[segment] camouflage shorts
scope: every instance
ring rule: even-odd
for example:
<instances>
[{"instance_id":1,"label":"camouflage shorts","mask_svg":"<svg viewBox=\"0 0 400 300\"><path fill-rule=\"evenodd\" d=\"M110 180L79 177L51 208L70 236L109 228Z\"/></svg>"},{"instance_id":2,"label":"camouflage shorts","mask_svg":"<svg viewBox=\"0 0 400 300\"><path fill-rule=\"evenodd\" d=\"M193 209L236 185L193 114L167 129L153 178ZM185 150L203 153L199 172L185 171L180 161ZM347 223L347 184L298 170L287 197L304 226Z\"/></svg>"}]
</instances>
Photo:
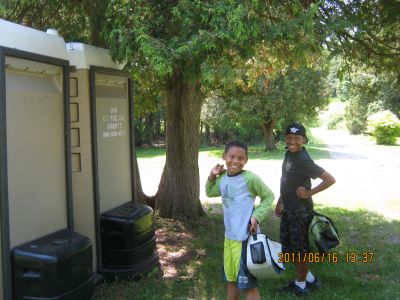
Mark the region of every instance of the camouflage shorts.
<instances>
[{"instance_id":1,"label":"camouflage shorts","mask_svg":"<svg viewBox=\"0 0 400 300\"><path fill-rule=\"evenodd\" d=\"M302 211L291 212L283 211L281 219L280 228L280 239L282 246L282 252L297 253L303 254L309 251L308 238L308 227L314 215L314 212L308 212L301 210Z\"/></svg>"}]
</instances>

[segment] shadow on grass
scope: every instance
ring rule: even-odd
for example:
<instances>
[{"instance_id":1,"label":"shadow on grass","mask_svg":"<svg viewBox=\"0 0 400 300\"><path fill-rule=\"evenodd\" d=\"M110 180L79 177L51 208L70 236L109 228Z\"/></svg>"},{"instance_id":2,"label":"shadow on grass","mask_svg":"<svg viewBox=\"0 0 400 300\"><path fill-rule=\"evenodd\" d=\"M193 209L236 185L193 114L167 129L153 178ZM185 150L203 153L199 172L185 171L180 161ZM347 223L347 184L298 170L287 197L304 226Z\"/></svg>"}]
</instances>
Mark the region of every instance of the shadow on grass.
<instances>
[{"instance_id":1,"label":"shadow on grass","mask_svg":"<svg viewBox=\"0 0 400 300\"><path fill-rule=\"evenodd\" d=\"M332 218L337 226L341 237L341 244L331 252L337 256L337 261L315 263L311 265L312 272L319 278L323 285L323 290L312 292L308 299L396 299L400 298L398 271L400 267L399 255L400 251L400 224L399 220L389 221L382 216L371 212L360 210L353 211L341 208L321 206L317 205L316 210ZM97 299L226 299L226 287L222 280L222 262L224 233L221 205L213 204L206 207L209 215L194 222L182 223L178 221L162 219L156 222L157 226L165 232L170 232L172 241L163 245L167 251L174 253L180 249L181 255L176 255L176 276L169 279L161 278L155 274L149 274L143 277L140 281L124 280L101 284L96 287L97 293ZM275 292L276 288L284 285L294 278L294 269L292 265L287 265L287 271L281 276L258 283L262 299L297 299L286 295L281 295ZM270 211L267 218L262 224L262 232L266 232L272 240L279 240L279 219ZM357 256L357 262L351 263L351 257ZM366 262L362 261L365 254ZM173 254L171 263L174 264ZM183 256L187 261L182 261Z\"/></svg>"}]
</instances>

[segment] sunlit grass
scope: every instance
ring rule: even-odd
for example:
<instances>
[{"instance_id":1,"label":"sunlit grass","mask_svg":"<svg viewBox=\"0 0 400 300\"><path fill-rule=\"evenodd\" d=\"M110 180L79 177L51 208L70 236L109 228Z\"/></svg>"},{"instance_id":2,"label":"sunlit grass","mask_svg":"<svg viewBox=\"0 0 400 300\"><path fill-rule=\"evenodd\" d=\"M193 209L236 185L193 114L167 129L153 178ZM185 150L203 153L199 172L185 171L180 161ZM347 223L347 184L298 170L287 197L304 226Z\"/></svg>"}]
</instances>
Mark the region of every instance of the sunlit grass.
<instances>
[{"instance_id":1,"label":"sunlit grass","mask_svg":"<svg viewBox=\"0 0 400 300\"><path fill-rule=\"evenodd\" d=\"M380 214L362 209L362 207L371 209L371 204L356 193L352 193L342 201L338 201L338 197L315 197L326 205L316 205L316 210L331 217L339 229L341 244L334 251L340 261L336 262L315 263L311 266L313 273L318 276L323 284L323 290L312 293L309 299L400 299L398 270L400 269L400 221L391 219ZM181 248L189 257L186 263L174 265L178 276L168 279L161 279L157 272L147 275L139 281L118 281L97 286L98 299L226 299L226 286L221 280L223 241L223 222L221 214L221 205L214 203L206 203L205 210L209 215L200 221L186 224L182 227L175 227L175 221L156 221L157 226L176 235L183 231L191 235L184 247L178 248L174 245L167 245L166 249L172 254ZM275 292L276 288L285 284L294 278L294 270L292 265L288 265L287 270L283 276L265 281L259 284L262 299L298 299L294 297L280 295ZM261 161L266 160L282 161L285 152L284 145L279 144L277 151L265 152L264 145L250 145L249 150L249 160ZM314 160L330 158L328 146L311 136L306 148ZM270 212L267 220L262 223L262 231L268 233L272 239L279 240L279 220ZM400 200L395 196L379 198L382 208L389 211L400 211ZM165 156L165 150L160 147L155 150L144 148L138 158L148 158ZM353 253L361 256L365 253L373 253L371 263L345 261ZM212 148L201 148L200 153L214 157L221 157L225 147L216 147ZM343 185L349 192L353 187L355 182L349 180L349 185ZM361 205L354 205L358 201Z\"/></svg>"},{"instance_id":2,"label":"sunlit grass","mask_svg":"<svg viewBox=\"0 0 400 300\"><path fill-rule=\"evenodd\" d=\"M313 291L307 299L398 299L400 296L398 271L400 267L399 255L400 247L400 221L387 221L382 215L362 210L349 210L341 208L317 205L316 210L331 217L338 228L341 240L341 244L333 251L338 258L337 262L325 262L315 263L311 265L312 272L320 278L324 288L320 291ZM201 220L181 225L176 221L168 220L156 221L156 225L172 231L174 235L184 232L194 237L185 243L185 250L193 254L185 264L177 265L178 275L175 279L163 279L155 272L145 276L140 281L126 280L118 280L114 282L100 284L96 287L97 293L97 299L220 299L226 299L226 286L221 279L223 244L223 219L220 213L221 209L220 205L214 204L208 208L209 215ZM294 268L290 263L282 276L259 282L259 288L262 299L296 299L298 298L277 293L276 289L294 278ZM268 217L262 224L262 232L267 233L272 239L277 240L279 235L279 219L270 211ZM360 262L354 263L345 260L353 253L359 257L366 253L373 253L371 261L367 263Z\"/></svg>"},{"instance_id":3,"label":"sunlit grass","mask_svg":"<svg viewBox=\"0 0 400 300\"><path fill-rule=\"evenodd\" d=\"M140 147L136 147L136 152L137 158L149 158L160 157L165 156L165 147L145 147L147 148Z\"/></svg>"},{"instance_id":4,"label":"sunlit grass","mask_svg":"<svg viewBox=\"0 0 400 300\"><path fill-rule=\"evenodd\" d=\"M281 141L276 144L277 149L272 151L265 151L265 144L260 144L248 145L249 149L249 159L273 160L282 159L285 151L285 143ZM314 136L311 130L308 133L309 142L305 146L313 159L330 158L330 156L326 145L318 137ZM146 158L150 158L161 157L165 156L165 147L136 147L136 154L138 159ZM221 157L224 151L225 145L222 145L218 147L200 147L199 152L203 153L207 153L208 156L217 157Z\"/></svg>"},{"instance_id":5,"label":"sunlit grass","mask_svg":"<svg viewBox=\"0 0 400 300\"><path fill-rule=\"evenodd\" d=\"M285 155L285 145L281 142L277 144L277 149L270 151L265 151L265 145L260 145L260 144L248 146L248 154L250 160L282 160ZM306 148L311 157L315 160L318 159L327 159L331 158L327 145L320 143L317 144L311 143L305 145ZM200 152L205 153L209 156L218 157L218 158L222 156L224 152L224 146L219 147L205 148L200 148Z\"/></svg>"}]
</instances>

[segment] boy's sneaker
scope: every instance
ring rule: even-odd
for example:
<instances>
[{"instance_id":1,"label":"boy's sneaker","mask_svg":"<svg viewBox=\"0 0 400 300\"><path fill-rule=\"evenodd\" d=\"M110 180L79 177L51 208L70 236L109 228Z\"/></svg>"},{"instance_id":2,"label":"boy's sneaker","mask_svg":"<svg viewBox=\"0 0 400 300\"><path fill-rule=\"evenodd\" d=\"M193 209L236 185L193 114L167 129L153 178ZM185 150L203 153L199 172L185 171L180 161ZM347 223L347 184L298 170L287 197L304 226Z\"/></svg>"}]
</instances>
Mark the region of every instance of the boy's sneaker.
<instances>
[{"instance_id":1,"label":"boy's sneaker","mask_svg":"<svg viewBox=\"0 0 400 300\"><path fill-rule=\"evenodd\" d=\"M310 282L306 281L306 287L310 289L321 289L321 284L317 277L316 276L313 282Z\"/></svg>"},{"instance_id":2,"label":"boy's sneaker","mask_svg":"<svg viewBox=\"0 0 400 300\"><path fill-rule=\"evenodd\" d=\"M309 289L306 283L306 287L303 289L301 288L295 284L295 281L291 281L288 285L279 289L278 291L282 293L292 293L299 297L306 296L309 294Z\"/></svg>"}]
</instances>

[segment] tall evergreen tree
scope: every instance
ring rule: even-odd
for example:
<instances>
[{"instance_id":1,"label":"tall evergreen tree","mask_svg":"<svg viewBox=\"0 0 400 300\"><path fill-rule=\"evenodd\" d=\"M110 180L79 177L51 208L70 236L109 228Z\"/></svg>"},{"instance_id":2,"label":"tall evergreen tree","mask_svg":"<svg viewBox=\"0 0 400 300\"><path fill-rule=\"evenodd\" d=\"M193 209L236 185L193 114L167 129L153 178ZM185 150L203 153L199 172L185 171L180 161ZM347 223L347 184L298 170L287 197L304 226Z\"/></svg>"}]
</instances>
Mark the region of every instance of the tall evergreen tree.
<instances>
[{"instance_id":1,"label":"tall evergreen tree","mask_svg":"<svg viewBox=\"0 0 400 300\"><path fill-rule=\"evenodd\" d=\"M221 73L225 78L234 77L234 67L231 63L239 59L245 61L254 56L255 50L264 44L281 62L286 60L291 67L303 62L309 53L319 52L324 44L332 52L344 54L355 62L366 63L379 69L391 70L398 73L399 61L399 2L395 0L368 1L358 0L341 1L337 0L316 1L310 0L277 1L241 0L212 0L208 1L192 0L81 0L58 1L42 0L25 0L17 1L3 0L0 4L1 17L21 23L31 24L34 28L54 27L59 29L67 41L73 39L113 48L114 58L125 61L136 78L153 78L153 85L147 85L165 92L167 100L166 126L166 163L155 200L161 216L184 219L198 217L202 212L199 197L198 151L199 147L199 121L201 105L207 88L218 83Z\"/></svg>"},{"instance_id":2,"label":"tall evergreen tree","mask_svg":"<svg viewBox=\"0 0 400 300\"><path fill-rule=\"evenodd\" d=\"M253 56L256 45L267 43L274 43L281 46L281 54L282 60L287 53L309 49L317 40L313 33L313 19L316 15L317 7L304 1L283 2L279 1L200 1L196 0L156 1L134 0L136 1L112 1L116 8L109 17L110 32L109 41L117 59L130 61L132 68L139 72L143 66L152 69L158 76L159 82L166 91L167 102L166 129L166 163L155 199L161 216L184 219L197 217L202 214L199 196L199 177L198 162L200 115L201 107L206 89L216 78L215 74L224 69L225 76L229 76L231 66L229 62L239 58L245 60Z\"/></svg>"}]
</instances>

